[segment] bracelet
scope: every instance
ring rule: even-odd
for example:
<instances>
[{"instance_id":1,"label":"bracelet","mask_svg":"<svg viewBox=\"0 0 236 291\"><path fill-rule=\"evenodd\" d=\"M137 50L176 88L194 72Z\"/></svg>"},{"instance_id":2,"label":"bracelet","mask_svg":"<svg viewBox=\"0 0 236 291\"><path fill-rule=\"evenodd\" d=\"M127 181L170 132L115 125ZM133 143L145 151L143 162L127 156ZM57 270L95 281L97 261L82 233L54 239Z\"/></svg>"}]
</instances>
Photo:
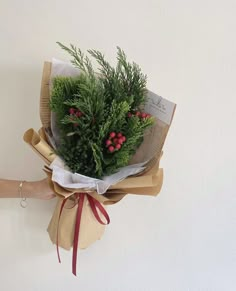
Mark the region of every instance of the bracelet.
<instances>
[{"instance_id":1,"label":"bracelet","mask_svg":"<svg viewBox=\"0 0 236 291\"><path fill-rule=\"evenodd\" d=\"M18 190L20 198L21 198L20 205L22 208L26 208L27 206L27 204L26 197L23 197L22 193L23 183L26 181L22 181L19 186Z\"/></svg>"}]
</instances>

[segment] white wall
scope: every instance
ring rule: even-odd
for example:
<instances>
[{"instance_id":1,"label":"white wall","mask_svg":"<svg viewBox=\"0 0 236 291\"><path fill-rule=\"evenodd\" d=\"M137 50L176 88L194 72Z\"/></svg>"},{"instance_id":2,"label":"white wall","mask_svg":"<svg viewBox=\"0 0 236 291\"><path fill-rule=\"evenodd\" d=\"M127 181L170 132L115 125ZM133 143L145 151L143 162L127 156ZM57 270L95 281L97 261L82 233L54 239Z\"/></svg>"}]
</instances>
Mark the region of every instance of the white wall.
<instances>
[{"instance_id":1,"label":"white wall","mask_svg":"<svg viewBox=\"0 0 236 291\"><path fill-rule=\"evenodd\" d=\"M83 49L94 48L102 50L111 61L114 57L116 44L121 46L132 60L138 62L149 77L149 88L178 104L176 115L165 146L162 164L165 170L165 181L161 193L157 198L129 197L108 209L112 220L103 238L85 251L79 251L77 279L71 273L71 253L62 252L62 266L57 261L55 247L51 245L46 230L55 202L31 201L27 209L20 208L18 199L1 199L0 204L0 290L7 291L18 290L31 291L90 290L117 291L167 291L171 290L184 291L231 291L235 290L236 251L235 246L235 182L236 142L235 133L236 111L235 83L236 65L235 16L236 2L232 0L200 0L196 1L178 0L126 0L114 1L110 0L90 1L74 0L60 1L0 0L0 130L1 134L0 153L0 177L16 179L38 179L43 177L42 163L21 139L24 132L29 126L37 129L40 125L38 110L38 103L43 61L54 57L67 59L66 55L56 46L55 41L77 44Z\"/></svg>"}]
</instances>

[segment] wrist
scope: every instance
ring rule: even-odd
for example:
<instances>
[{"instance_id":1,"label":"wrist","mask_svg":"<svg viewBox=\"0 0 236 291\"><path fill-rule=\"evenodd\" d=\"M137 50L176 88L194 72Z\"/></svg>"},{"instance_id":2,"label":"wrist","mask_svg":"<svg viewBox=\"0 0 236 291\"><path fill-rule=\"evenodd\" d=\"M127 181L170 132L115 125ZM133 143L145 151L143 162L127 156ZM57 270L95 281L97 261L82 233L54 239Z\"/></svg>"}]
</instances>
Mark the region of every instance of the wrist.
<instances>
[{"instance_id":1,"label":"wrist","mask_svg":"<svg viewBox=\"0 0 236 291\"><path fill-rule=\"evenodd\" d=\"M29 182L24 182L24 184L22 190L22 195L27 198L49 199L50 199L56 196L53 190L50 186L47 178L44 179L39 181Z\"/></svg>"},{"instance_id":2,"label":"wrist","mask_svg":"<svg viewBox=\"0 0 236 291\"><path fill-rule=\"evenodd\" d=\"M29 198L35 198L39 192L39 183L40 182L36 181L31 182L33 181L27 182L28 181L24 182L22 189L22 193L24 197Z\"/></svg>"}]
</instances>

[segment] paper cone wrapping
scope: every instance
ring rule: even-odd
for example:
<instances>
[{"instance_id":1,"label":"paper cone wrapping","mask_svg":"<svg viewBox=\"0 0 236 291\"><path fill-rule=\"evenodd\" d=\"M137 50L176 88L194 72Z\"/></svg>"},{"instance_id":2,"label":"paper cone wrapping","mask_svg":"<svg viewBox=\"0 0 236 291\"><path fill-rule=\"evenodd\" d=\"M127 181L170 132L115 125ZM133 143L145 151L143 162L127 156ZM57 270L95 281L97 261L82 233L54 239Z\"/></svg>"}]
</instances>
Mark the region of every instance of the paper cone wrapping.
<instances>
[{"instance_id":1,"label":"paper cone wrapping","mask_svg":"<svg viewBox=\"0 0 236 291\"><path fill-rule=\"evenodd\" d=\"M129 177L115 185L111 186L105 194L99 195L96 191L92 191L87 189L70 189L64 188L52 180L52 171L47 165L44 169L48 176L50 184L53 190L58 196L58 202L51 220L48 227L48 232L52 242L56 244L57 238L57 228L58 230L59 246L69 250L73 245L75 223L75 219L78 205L73 205L73 194L78 193L85 192L104 205L110 205L118 202L128 194L156 196L160 192L163 181L163 169L159 169L159 164L165 139L172 121L176 105L172 103L158 96L151 92L148 93L149 102L145 106L145 111L155 116L158 114L155 126L146 132L144 137L144 141L130 162L130 164L139 163L149 159L148 165L142 173L136 176ZM53 152L53 146L50 139L51 131L51 112L49 106L50 92L49 88L52 68L51 63L45 61L41 86L40 107L40 116L43 127L38 133L31 129L24 134L24 139L30 146L48 165L54 160L56 156ZM90 207L86 198L83 209L80 227L79 244L79 248L85 248L97 240L100 239L104 232L105 226L98 223L94 217ZM61 215L60 222L58 228L58 221L60 209L63 199L70 197L72 199L68 199ZM63 74L63 69L60 69L60 73Z\"/></svg>"},{"instance_id":2,"label":"paper cone wrapping","mask_svg":"<svg viewBox=\"0 0 236 291\"><path fill-rule=\"evenodd\" d=\"M60 209L62 204L63 198L59 198L54 212L48 227L48 232L51 240L55 245L57 241L57 229L58 231L58 242L59 246L69 251L73 245L75 224L77 209L79 204L74 204L73 200L67 200L60 219L59 226L58 228L59 215ZM92 212L89 204L87 198L83 207L81 221L80 225L79 244L79 248L82 249L86 248L95 241L101 238L103 234L105 229L104 225L101 225L95 218Z\"/></svg>"}]
</instances>

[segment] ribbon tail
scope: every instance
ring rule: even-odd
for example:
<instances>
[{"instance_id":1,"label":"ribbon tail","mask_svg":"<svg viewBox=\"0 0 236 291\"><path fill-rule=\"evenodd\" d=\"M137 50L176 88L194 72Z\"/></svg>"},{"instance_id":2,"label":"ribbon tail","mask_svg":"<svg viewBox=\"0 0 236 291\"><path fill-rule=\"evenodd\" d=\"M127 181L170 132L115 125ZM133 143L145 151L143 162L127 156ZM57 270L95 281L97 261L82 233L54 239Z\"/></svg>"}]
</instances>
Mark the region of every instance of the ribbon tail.
<instances>
[{"instance_id":1,"label":"ribbon tail","mask_svg":"<svg viewBox=\"0 0 236 291\"><path fill-rule=\"evenodd\" d=\"M72 273L76 276L77 276L76 272L77 266L77 256L78 248L79 236L81 220L82 213L84 202L85 196L87 196L91 209L94 215L94 216L99 223L104 225L110 223L110 219L108 214L105 209L100 202L95 199L86 193L77 193L76 192L75 197L78 202L78 206L76 216L75 228L74 233L73 249L72 266ZM61 205L58 221L57 230L57 241L56 239L57 250L58 260L60 264L61 262L59 251L59 226L60 220L64 206L69 197L64 199ZM103 222L100 217L97 209L99 209L101 213L104 217L106 219L106 223Z\"/></svg>"},{"instance_id":2,"label":"ribbon tail","mask_svg":"<svg viewBox=\"0 0 236 291\"><path fill-rule=\"evenodd\" d=\"M59 224L62 212L66 202L68 198L65 198L62 203L59 214L58 222L57 227L57 237L56 241L57 253L59 263L61 263L60 255L59 250Z\"/></svg>"},{"instance_id":3,"label":"ribbon tail","mask_svg":"<svg viewBox=\"0 0 236 291\"><path fill-rule=\"evenodd\" d=\"M75 228L74 237L73 250L72 267L72 273L76 276L77 257L78 244L79 238L79 234L81 219L82 212L84 200L86 194L84 193L79 193L81 194L76 194L77 196L76 198L80 197L79 198L77 213Z\"/></svg>"}]
</instances>

